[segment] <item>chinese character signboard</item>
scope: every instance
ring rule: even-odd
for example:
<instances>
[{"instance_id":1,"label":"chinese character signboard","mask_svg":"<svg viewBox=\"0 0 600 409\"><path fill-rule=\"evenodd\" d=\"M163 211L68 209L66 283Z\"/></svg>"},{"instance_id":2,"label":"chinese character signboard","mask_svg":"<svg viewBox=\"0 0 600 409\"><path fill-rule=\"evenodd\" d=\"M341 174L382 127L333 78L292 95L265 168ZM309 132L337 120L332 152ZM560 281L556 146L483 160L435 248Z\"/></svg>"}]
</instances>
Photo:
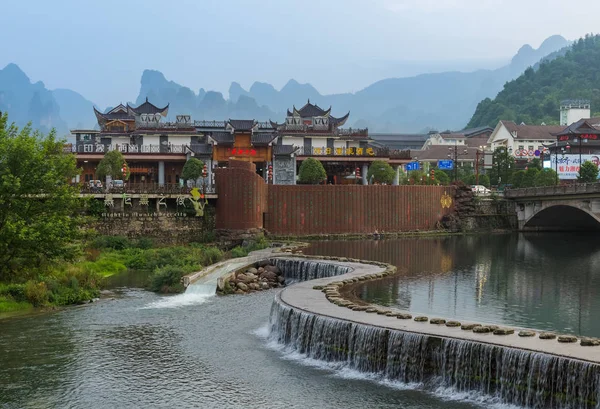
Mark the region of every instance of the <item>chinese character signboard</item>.
<instances>
[{"instance_id":1,"label":"chinese character signboard","mask_svg":"<svg viewBox=\"0 0 600 409\"><path fill-rule=\"evenodd\" d=\"M561 155L557 155L552 155L550 161L544 161L544 166L557 171L560 180L576 180L579 172L580 164L580 154L569 154ZM581 162L589 161L597 165L596 166L600 165L600 155L592 155L585 154L581 155ZM558 163L555 161L558 157Z\"/></svg>"},{"instance_id":2,"label":"chinese character signboard","mask_svg":"<svg viewBox=\"0 0 600 409\"><path fill-rule=\"evenodd\" d=\"M439 160L438 163L438 169L443 170L452 170L454 169L454 165L453 160Z\"/></svg>"},{"instance_id":3,"label":"chinese character signboard","mask_svg":"<svg viewBox=\"0 0 600 409\"><path fill-rule=\"evenodd\" d=\"M357 147L339 148L312 147L312 155L323 155L332 156L330 155L339 156L375 156L375 150L369 147L367 148Z\"/></svg>"}]
</instances>

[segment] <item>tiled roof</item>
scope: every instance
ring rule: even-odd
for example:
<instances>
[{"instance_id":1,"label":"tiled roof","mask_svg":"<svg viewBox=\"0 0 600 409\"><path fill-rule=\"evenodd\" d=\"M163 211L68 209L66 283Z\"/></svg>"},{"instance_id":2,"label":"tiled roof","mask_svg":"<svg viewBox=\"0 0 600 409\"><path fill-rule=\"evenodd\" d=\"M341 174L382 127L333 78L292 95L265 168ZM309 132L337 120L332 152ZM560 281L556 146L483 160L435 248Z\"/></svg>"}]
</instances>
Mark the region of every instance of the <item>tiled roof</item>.
<instances>
[{"instance_id":1,"label":"tiled roof","mask_svg":"<svg viewBox=\"0 0 600 409\"><path fill-rule=\"evenodd\" d=\"M276 156L286 156L290 155L300 148L295 147L292 145L274 145L273 148L273 154Z\"/></svg>"},{"instance_id":2,"label":"tiled roof","mask_svg":"<svg viewBox=\"0 0 600 409\"><path fill-rule=\"evenodd\" d=\"M562 126L530 125L518 125L512 121L501 121L503 124L511 134L516 135L516 139L521 140L556 140L556 134L562 131L566 127Z\"/></svg>"},{"instance_id":3,"label":"tiled roof","mask_svg":"<svg viewBox=\"0 0 600 409\"><path fill-rule=\"evenodd\" d=\"M378 133L374 133L369 136L378 144L383 147L384 146L393 149L401 150L404 149L419 149L423 146L424 142L428 139L429 135L425 134L398 134Z\"/></svg>"},{"instance_id":4,"label":"tiled roof","mask_svg":"<svg viewBox=\"0 0 600 409\"><path fill-rule=\"evenodd\" d=\"M599 121L600 118L591 118L587 119L582 119L561 130L557 135L578 134L593 133L597 133L600 128Z\"/></svg>"},{"instance_id":5,"label":"tiled roof","mask_svg":"<svg viewBox=\"0 0 600 409\"><path fill-rule=\"evenodd\" d=\"M442 145L433 145L423 150L412 150L411 153L412 158L416 157L419 161L423 160L425 161L454 159L454 146ZM457 145L457 150L458 154L457 161L476 161L476 156L477 148L469 147L462 145ZM466 148L468 154L464 154ZM447 157L450 153L451 157Z\"/></svg>"},{"instance_id":6,"label":"tiled roof","mask_svg":"<svg viewBox=\"0 0 600 409\"><path fill-rule=\"evenodd\" d=\"M237 120L229 119L228 123L237 131L250 131L254 127L256 123L255 120Z\"/></svg>"},{"instance_id":7,"label":"tiled roof","mask_svg":"<svg viewBox=\"0 0 600 409\"><path fill-rule=\"evenodd\" d=\"M253 133L251 137L251 143L254 145L266 145L273 141L278 135L277 134L277 133L272 132L270 133Z\"/></svg>"},{"instance_id":8,"label":"tiled roof","mask_svg":"<svg viewBox=\"0 0 600 409\"><path fill-rule=\"evenodd\" d=\"M233 144L234 142L234 136L232 133L228 132L213 132L208 135L217 143L220 144Z\"/></svg>"},{"instance_id":9,"label":"tiled roof","mask_svg":"<svg viewBox=\"0 0 600 409\"><path fill-rule=\"evenodd\" d=\"M487 133L492 133L494 129L490 127L486 126L482 126L482 127L463 129L465 130L460 131L460 133L464 134L467 138L474 137L480 134Z\"/></svg>"},{"instance_id":10,"label":"tiled roof","mask_svg":"<svg viewBox=\"0 0 600 409\"><path fill-rule=\"evenodd\" d=\"M306 104L298 110L294 109L302 118L305 118L319 116L325 116L330 113L331 107L328 111L324 110L317 105L310 103L310 99ZM288 112L289 114L289 109Z\"/></svg>"},{"instance_id":11,"label":"tiled roof","mask_svg":"<svg viewBox=\"0 0 600 409\"><path fill-rule=\"evenodd\" d=\"M159 113L166 117L167 111L168 113L169 104L162 108L157 107L148 101L148 98L146 98L146 101L137 107L128 106L131 110L137 114L155 114Z\"/></svg>"},{"instance_id":12,"label":"tiled roof","mask_svg":"<svg viewBox=\"0 0 600 409\"><path fill-rule=\"evenodd\" d=\"M213 144L207 144L202 143L198 144L194 144L190 145L190 149L197 155L201 155L204 156L208 155L212 155L213 148Z\"/></svg>"}]
</instances>

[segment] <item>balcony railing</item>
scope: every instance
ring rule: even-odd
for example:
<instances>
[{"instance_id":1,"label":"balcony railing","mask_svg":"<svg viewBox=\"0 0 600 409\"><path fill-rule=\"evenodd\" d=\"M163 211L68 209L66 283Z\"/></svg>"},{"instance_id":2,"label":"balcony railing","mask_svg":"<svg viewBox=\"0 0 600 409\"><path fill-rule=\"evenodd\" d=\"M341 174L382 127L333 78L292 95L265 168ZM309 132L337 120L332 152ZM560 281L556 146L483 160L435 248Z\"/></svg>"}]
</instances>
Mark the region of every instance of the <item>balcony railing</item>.
<instances>
[{"instance_id":1,"label":"balcony railing","mask_svg":"<svg viewBox=\"0 0 600 409\"><path fill-rule=\"evenodd\" d=\"M207 128L225 128L226 122L224 121L204 120L196 120L193 122L194 126L194 127Z\"/></svg>"},{"instance_id":2,"label":"balcony railing","mask_svg":"<svg viewBox=\"0 0 600 409\"><path fill-rule=\"evenodd\" d=\"M186 153L187 145L151 145L153 144L145 145L115 144L79 144L77 145L71 145L71 152L76 153L90 153L103 154L113 150L117 150L123 153L160 154L182 154ZM68 144L64 147L68 150Z\"/></svg>"}]
</instances>

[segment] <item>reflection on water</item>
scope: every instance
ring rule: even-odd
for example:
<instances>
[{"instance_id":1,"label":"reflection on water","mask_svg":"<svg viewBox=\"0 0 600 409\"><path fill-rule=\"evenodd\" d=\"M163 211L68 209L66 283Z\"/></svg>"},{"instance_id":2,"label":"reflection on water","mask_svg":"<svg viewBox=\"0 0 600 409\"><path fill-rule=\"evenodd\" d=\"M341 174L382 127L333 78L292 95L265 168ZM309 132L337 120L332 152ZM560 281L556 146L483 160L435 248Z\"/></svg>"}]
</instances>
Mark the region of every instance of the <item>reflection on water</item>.
<instances>
[{"instance_id":1,"label":"reflection on water","mask_svg":"<svg viewBox=\"0 0 600 409\"><path fill-rule=\"evenodd\" d=\"M594 296L600 289L600 242L593 235L571 234L520 234L504 235L462 236L435 238L415 238L374 241L332 241L315 243L306 253L343 256L383 261L396 265L402 273L396 277L368 284L363 287L361 295L365 300L425 314L469 320L568 332L580 335L600 336L600 323L593 318L600 309L600 298Z\"/></svg>"}]
</instances>

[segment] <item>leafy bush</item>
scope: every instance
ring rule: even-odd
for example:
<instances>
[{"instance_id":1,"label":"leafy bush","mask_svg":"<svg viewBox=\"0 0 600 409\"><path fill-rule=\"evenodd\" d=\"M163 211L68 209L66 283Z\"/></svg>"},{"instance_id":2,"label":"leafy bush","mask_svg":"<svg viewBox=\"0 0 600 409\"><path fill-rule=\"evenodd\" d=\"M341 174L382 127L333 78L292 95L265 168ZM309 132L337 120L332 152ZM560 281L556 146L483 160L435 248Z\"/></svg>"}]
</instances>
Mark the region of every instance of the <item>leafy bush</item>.
<instances>
[{"instance_id":1,"label":"leafy bush","mask_svg":"<svg viewBox=\"0 0 600 409\"><path fill-rule=\"evenodd\" d=\"M580 170L577 177L578 182L583 183L592 183L598 181L598 175L599 171L598 167L592 162L588 161L584 161L580 166Z\"/></svg>"},{"instance_id":2,"label":"leafy bush","mask_svg":"<svg viewBox=\"0 0 600 409\"><path fill-rule=\"evenodd\" d=\"M97 249L106 249L123 250L127 248L132 247L132 244L128 238L123 236L101 236L96 238L93 242L92 246Z\"/></svg>"},{"instance_id":3,"label":"leafy bush","mask_svg":"<svg viewBox=\"0 0 600 409\"><path fill-rule=\"evenodd\" d=\"M301 164L299 171L298 178L298 182L301 184L318 184L327 179L327 175L325 170L321 162L313 158L306 158Z\"/></svg>"},{"instance_id":4,"label":"leafy bush","mask_svg":"<svg viewBox=\"0 0 600 409\"><path fill-rule=\"evenodd\" d=\"M141 249L149 249L153 248L154 244L154 243L151 238L142 237L137 240L135 244L135 247Z\"/></svg>"},{"instance_id":5,"label":"leafy bush","mask_svg":"<svg viewBox=\"0 0 600 409\"><path fill-rule=\"evenodd\" d=\"M388 163L384 161L378 160L373 161L368 170L367 176L367 180L371 183L388 184L392 183L396 174L395 170Z\"/></svg>"},{"instance_id":6,"label":"leafy bush","mask_svg":"<svg viewBox=\"0 0 600 409\"><path fill-rule=\"evenodd\" d=\"M22 301L26 301L25 290L25 284L0 284L0 296L3 295L8 296L18 302Z\"/></svg>"},{"instance_id":7,"label":"leafy bush","mask_svg":"<svg viewBox=\"0 0 600 409\"><path fill-rule=\"evenodd\" d=\"M38 282L31 280L26 283L25 288L25 297L29 303L36 307L43 306L48 303L50 294L48 290L45 282Z\"/></svg>"},{"instance_id":8,"label":"leafy bush","mask_svg":"<svg viewBox=\"0 0 600 409\"><path fill-rule=\"evenodd\" d=\"M189 273L190 271L181 267L170 266L166 266L155 271L150 280L150 289L155 292L168 293L172 293L183 292L185 289L181 283L181 280L184 275Z\"/></svg>"},{"instance_id":9,"label":"leafy bush","mask_svg":"<svg viewBox=\"0 0 600 409\"><path fill-rule=\"evenodd\" d=\"M234 258L244 257L248 255L248 251L244 248L240 246L237 246L231 250L230 253L231 257Z\"/></svg>"}]
</instances>

